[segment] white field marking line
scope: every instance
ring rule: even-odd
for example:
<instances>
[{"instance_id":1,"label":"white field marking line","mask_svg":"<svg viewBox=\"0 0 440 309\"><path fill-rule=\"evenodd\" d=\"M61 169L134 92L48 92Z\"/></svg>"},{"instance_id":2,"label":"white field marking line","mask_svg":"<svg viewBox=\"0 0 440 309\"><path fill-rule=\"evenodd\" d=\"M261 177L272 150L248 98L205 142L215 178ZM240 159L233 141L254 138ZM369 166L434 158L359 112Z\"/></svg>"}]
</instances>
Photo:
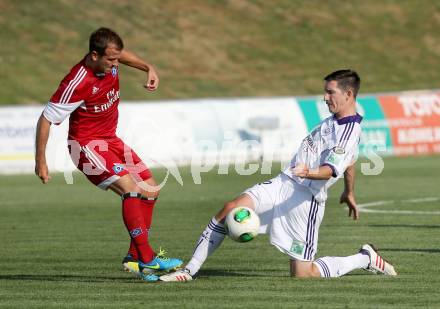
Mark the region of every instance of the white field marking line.
<instances>
[{"instance_id":1,"label":"white field marking line","mask_svg":"<svg viewBox=\"0 0 440 309\"><path fill-rule=\"evenodd\" d=\"M372 202L361 204L356 204L360 212L369 213L379 213L402 214L407 214L411 215L415 214L422 215L440 215L440 211L424 211L402 210L390 210L368 209L370 207L379 206L389 204L393 204L396 202L393 200L389 200L387 201L380 201ZM428 197L426 198L417 198L405 200L400 201L403 203L412 203L431 202L440 201L440 197Z\"/></svg>"},{"instance_id":2,"label":"white field marking line","mask_svg":"<svg viewBox=\"0 0 440 309\"><path fill-rule=\"evenodd\" d=\"M403 202L412 203L427 202L436 201L440 200L440 198L436 197L428 197L426 198L420 198L410 199L402 201Z\"/></svg>"}]
</instances>

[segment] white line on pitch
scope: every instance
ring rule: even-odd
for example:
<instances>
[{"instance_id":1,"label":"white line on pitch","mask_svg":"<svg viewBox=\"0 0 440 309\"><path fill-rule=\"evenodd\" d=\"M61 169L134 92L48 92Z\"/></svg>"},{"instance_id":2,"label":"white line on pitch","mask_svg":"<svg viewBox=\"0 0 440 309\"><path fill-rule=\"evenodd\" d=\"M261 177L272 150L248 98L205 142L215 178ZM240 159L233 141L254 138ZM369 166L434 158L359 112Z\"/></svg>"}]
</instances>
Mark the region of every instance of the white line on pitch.
<instances>
[{"instance_id":1,"label":"white line on pitch","mask_svg":"<svg viewBox=\"0 0 440 309\"><path fill-rule=\"evenodd\" d=\"M439 201L440 199L440 198L436 197L429 197L425 198L416 198L412 199L404 200L401 202L413 203L426 202L430 202Z\"/></svg>"},{"instance_id":2,"label":"white line on pitch","mask_svg":"<svg viewBox=\"0 0 440 309\"><path fill-rule=\"evenodd\" d=\"M384 210L372 209L368 209L368 207L378 206L395 203L395 200L389 200L387 201L379 201L361 204L357 205L360 212L371 213L380 213L403 214L407 214L430 215L440 215L440 211L424 211L402 210ZM429 202L436 201L440 200L440 197L429 197L425 198L419 198L404 200L400 201L403 203L414 203Z\"/></svg>"},{"instance_id":3,"label":"white line on pitch","mask_svg":"<svg viewBox=\"0 0 440 309\"><path fill-rule=\"evenodd\" d=\"M375 206L378 206L387 204L391 204L395 202L396 201L390 200L388 201L379 201L367 203L362 204L358 204L356 205L360 208L363 208Z\"/></svg>"}]
</instances>

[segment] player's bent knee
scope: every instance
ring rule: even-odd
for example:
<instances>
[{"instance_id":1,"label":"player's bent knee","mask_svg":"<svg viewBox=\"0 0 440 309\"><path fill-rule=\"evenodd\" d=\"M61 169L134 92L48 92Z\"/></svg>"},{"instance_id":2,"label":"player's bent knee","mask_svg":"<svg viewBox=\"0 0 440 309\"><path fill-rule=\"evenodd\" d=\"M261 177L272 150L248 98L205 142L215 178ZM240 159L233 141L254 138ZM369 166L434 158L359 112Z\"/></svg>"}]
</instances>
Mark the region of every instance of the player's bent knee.
<instances>
[{"instance_id":1,"label":"player's bent knee","mask_svg":"<svg viewBox=\"0 0 440 309\"><path fill-rule=\"evenodd\" d=\"M238 204L234 201L229 201L224 204L223 211L225 214L226 215L232 210L237 207L238 207Z\"/></svg>"},{"instance_id":2,"label":"player's bent knee","mask_svg":"<svg viewBox=\"0 0 440 309\"><path fill-rule=\"evenodd\" d=\"M139 192L144 196L150 198L158 198L159 196L160 191L158 190L156 191L142 190Z\"/></svg>"},{"instance_id":3,"label":"player's bent knee","mask_svg":"<svg viewBox=\"0 0 440 309\"><path fill-rule=\"evenodd\" d=\"M301 271L293 273L291 273L291 277L298 278L305 278L320 277L320 275L319 273L317 274L311 270L306 270L308 271Z\"/></svg>"},{"instance_id":4,"label":"player's bent knee","mask_svg":"<svg viewBox=\"0 0 440 309\"><path fill-rule=\"evenodd\" d=\"M158 197L160 193L160 188L156 183L153 178L151 178L149 179L144 181L137 184L137 187L141 190L140 193L144 196L150 198L158 198Z\"/></svg>"},{"instance_id":5,"label":"player's bent knee","mask_svg":"<svg viewBox=\"0 0 440 309\"><path fill-rule=\"evenodd\" d=\"M320 277L321 275L319 271L315 265L312 262L304 261L291 260L290 263L290 273L291 277L298 278L305 278Z\"/></svg>"},{"instance_id":6,"label":"player's bent knee","mask_svg":"<svg viewBox=\"0 0 440 309\"><path fill-rule=\"evenodd\" d=\"M121 195L132 192L137 193L141 193L141 191L136 184L132 179L130 175L125 175L110 185L108 188L120 195Z\"/></svg>"},{"instance_id":7,"label":"player's bent knee","mask_svg":"<svg viewBox=\"0 0 440 309\"><path fill-rule=\"evenodd\" d=\"M225 203L223 207L218 213L215 217L216 217L217 220L223 220L231 210L240 206L243 206L255 209L255 207L251 198L247 194L243 194L232 200Z\"/></svg>"},{"instance_id":8,"label":"player's bent knee","mask_svg":"<svg viewBox=\"0 0 440 309\"><path fill-rule=\"evenodd\" d=\"M226 202L221 210L216 214L215 218L220 221L224 220L224 219L231 210L237 207L237 203L234 201L228 201L230 202Z\"/></svg>"}]
</instances>

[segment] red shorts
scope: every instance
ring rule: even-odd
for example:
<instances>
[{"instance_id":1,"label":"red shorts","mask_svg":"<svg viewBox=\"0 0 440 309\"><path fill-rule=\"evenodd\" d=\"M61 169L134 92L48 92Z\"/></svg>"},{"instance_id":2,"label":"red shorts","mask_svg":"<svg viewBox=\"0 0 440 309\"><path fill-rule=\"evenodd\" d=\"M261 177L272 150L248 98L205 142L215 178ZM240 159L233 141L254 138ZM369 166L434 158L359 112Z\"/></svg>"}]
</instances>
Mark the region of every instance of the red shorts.
<instances>
[{"instance_id":1,"label":"red shorts","mask_svg":"<svg viewBox=\"0 0 440 309\"><path fill-rule=\"evenodd\" d=\"M115 138L103 140L93 140L85 145L81 145L76 141L68 141L70 154L72 160L79 170L82 171L91 182L100 188L106 190L110 185L121 177L128 174L133 176L136 182L140 182L148 179L152 177L151 171L148 168L142 161L136 153L119 138Z\"/></svg>"}]
</instances>

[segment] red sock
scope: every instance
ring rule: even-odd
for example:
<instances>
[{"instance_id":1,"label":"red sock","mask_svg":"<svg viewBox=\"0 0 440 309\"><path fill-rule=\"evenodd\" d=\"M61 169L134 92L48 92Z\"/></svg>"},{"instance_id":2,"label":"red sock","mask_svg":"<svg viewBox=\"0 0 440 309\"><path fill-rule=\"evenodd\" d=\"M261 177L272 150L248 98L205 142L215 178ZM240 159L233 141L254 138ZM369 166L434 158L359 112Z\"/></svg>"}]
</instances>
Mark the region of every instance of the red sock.
<instances>
[{"instance_id":1,"label":"red sock","mask_svg":"<svg viewBox=\"0 0 440 309\"><path fill-rule=\"evenodd\" d=\"M142 199L142 210L143 218L144 218L147 229L149 229L151 228L153 212L155 204L157 200L157 199L152 200Z\"/></svg>"},{"instance_id":2,"label":"red sock","mask_svg":"<svg viewBox=\"0 0 440 309\"><path fill-rule=\"evenodd\" d=\"M152 200L148 200L144 198L142 198L142 207L141 207L143 218L145 222L146 228L149 231L151 227L153 211L157 199ZM130 246L128 253L129 254L136 260L138 260L139 259L134 241L132 240L131 239Z\"/></svg>"},{"instance_id":3,"label":"red sock","mask_svg":"<svg viewBox=\"0 0 440 309\"><path fill-rule=\"evenodd\" d=\"M126 227L130 235L133 244L136 249L137 254L137 258L142 262L148 262L152 260L154 256L154 253L148 242L148 229L144 220L142 210L143 205L140 194L134 195L130 193L123 196L122 208L123 218Z\"/></svg>"},{"instance_id":4,"label":"red sock","mask_svg":"<svg viewBox=\"0 0 440 309\"><path fill-rule=\"evenodd\" d=\"M138 256L136 247L134 242L130 237L130 246L128 252L129 256L130 254L134 260L139 260L139 256Z\"/></svg>"}]
</instances>

